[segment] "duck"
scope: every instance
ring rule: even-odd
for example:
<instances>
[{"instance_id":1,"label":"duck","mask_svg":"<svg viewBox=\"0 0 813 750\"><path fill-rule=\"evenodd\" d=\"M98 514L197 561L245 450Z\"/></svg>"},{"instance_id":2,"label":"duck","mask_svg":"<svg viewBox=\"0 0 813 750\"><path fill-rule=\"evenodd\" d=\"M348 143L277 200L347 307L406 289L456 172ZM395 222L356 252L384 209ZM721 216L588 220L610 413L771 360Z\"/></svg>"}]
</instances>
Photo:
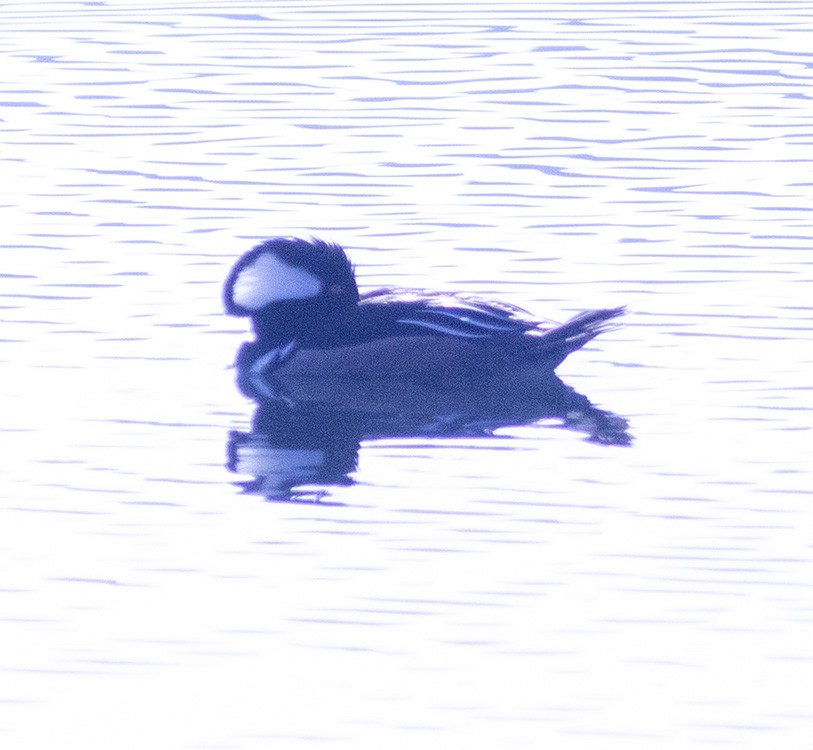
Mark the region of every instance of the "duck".
<instances>
[{"instance_id":1,"label":"duck","mask_svg":"<svg viewBox=\"0 0 813 750\"><path fill-rule=\"evenodd\" d=\"M585 311L560 324L536 317L518 306L465 294L390 286L360 294L351 261L342 246L316 238L276 237L263 241L241 256L231 268L222 291L227 314L250 319L255 339L240 346L235 363L240 389L254 398L276 398L289 383L352 383L357 392L366 383L392 383L394 388L461 388L499 382L522 373L531 377L549 375L571 354L614 325L613 321L626 312L623 307Z\"/></svg>"}]
</instances>

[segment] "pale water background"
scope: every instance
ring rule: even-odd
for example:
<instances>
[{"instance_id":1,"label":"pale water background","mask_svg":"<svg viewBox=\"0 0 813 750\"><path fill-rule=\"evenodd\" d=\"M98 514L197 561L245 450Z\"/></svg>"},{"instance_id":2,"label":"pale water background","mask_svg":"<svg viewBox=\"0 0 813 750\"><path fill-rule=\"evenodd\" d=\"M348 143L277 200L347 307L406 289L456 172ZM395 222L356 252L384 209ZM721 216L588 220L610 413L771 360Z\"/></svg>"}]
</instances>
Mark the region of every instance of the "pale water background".
<instances>
[{"instance_id":1,"label":"pale water background","mask_svg":"<svg viewBox=\"0 0 813 750\"><path fill-rule=\"evenodd\" d=\"M808 0L637 2L177 2L9 2L0 7L2 159L0 593L0 744L5 748L810 748L813 744L813 479L811 464L813 285L813 8ZM626 324L570 358L558 373L597 405L630 420L632 447L598 446L553 421L501 429L492 437L365 440L351 485L321 487L322 503L274 502L244 492L225 464L230 433L248 430L254 407L236 392L229 365L246 327L220 313L220 285L233 260L260 237L314 234L349 248L364 288L391 282L500 297L556 319L590 307L627 304Z\"/></svg>"}]
</instances>

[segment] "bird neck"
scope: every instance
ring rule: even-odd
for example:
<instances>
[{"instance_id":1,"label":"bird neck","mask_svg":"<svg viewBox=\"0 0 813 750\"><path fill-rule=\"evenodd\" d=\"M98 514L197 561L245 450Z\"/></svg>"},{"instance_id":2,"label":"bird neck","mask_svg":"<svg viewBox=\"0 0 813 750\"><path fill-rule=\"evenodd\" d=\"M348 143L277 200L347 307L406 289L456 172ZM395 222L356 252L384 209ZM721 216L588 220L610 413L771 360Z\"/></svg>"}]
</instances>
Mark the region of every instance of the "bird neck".
<instances>
[{"instance_id":1,"label":"bird neck","mask_svg":"<svg viewBox=\"0 0 813 750\"><path fill-rule=\"evenodd\" d=\"M265 348L282 346L292 341L303 343L320 339L348 324L357 306L337 305L335 300L319 297L314 299L286 301L270 305L253 317L253 325L258 344Z\"/></svg>"}]
</instances>

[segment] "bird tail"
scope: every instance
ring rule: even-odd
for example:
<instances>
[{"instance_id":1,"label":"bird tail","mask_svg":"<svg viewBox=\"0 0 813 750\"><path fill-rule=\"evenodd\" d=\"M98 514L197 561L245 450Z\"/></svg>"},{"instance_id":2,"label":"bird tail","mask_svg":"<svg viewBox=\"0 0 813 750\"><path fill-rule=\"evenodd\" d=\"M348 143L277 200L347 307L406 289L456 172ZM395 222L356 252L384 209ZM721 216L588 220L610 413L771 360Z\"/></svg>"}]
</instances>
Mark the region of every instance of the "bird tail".
<instances>
[{"instance_id":1,"label":"bird tail","mask_svg":"<svg viewBox=\"0 0 813 750\"><path fill-rule=\"evenodd\" d=\"M581 348L588 342L603 332L615 329L617 325L610 322L627 312L623 306L617 308L588 311L579 314L562 324L543 332L536 337L539 345L543 345L545 352L552 355L560 362L571 353Z\"/></svg>"}]
</instances>

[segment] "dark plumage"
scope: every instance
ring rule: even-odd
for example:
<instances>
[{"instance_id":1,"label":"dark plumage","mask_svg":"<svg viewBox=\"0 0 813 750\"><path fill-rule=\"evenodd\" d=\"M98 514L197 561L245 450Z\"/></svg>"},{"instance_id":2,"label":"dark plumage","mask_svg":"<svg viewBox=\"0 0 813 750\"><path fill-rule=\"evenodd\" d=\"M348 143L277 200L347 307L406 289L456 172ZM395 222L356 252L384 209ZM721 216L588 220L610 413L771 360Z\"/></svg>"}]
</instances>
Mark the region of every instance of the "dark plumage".
<instances>
[{"instance_id":1,"label":"dark plumage","mask_svg":"<svg viewBox=\"0 0 813 750\"><path fill-rule=\"evenodd\" d=\"M351 263L340 246L317 240L274 238L259 245L238 259L224 286L224 303L228 314L251 317L256 339L242 346L237 359L241 383L251 395L272 396L274 384L299 379L341 379L410 381L438 387L453 387L521 373L551 372L571 353L608 328L608 322L624 313L623 307L585 312L560 325L540 321L518 307L464 295L408 289L386 288L359 295Z\"/></svg>"}]
</instances>

